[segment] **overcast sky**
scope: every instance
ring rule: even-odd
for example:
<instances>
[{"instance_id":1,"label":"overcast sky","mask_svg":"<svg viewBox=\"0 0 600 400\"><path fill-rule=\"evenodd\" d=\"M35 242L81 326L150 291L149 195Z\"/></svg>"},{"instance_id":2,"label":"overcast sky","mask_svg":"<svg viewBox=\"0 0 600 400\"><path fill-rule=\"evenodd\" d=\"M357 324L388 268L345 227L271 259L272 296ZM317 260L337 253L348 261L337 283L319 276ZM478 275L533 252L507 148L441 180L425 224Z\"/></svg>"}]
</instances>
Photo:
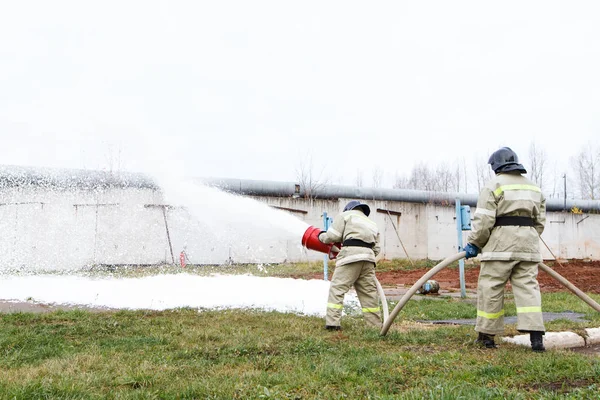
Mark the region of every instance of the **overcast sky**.
<instances>
[{"instance_id":1,"label":"overcast sky","mask_svg":"<svg viewBox=\"0 0 600 400\"><path fill-rule=\"evenodd\" d=\"M382 169L389 184L396 173L408 173L416 162L436 163L465 157L468 163L476 157L486 158L500 146L511 146L525 162L530 142L536 141L555 163L566 166L569 158L600 134L600 1L377 1L114 1L5 1L0 4L0 164L106 169L110 165L137 172L158 157L178 159L188 175L294 181L302 158L311 155L315 165L340 183L353 184L357 169L364 170L367 185L373 168Z\"/></svg>"}]
</instances>

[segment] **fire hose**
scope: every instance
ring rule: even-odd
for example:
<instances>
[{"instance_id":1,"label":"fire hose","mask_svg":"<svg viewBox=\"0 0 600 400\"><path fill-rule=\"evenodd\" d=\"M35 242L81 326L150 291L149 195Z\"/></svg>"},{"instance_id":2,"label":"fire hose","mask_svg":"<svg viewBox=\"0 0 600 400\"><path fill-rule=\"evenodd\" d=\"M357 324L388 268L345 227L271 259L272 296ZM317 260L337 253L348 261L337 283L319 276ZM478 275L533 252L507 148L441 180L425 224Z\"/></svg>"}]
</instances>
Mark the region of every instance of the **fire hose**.
<instances>
[{"instance_id":1,"label":"fire hose","mask_svg":"<svg viewBox=\"0 0 600 400\"><path fill-rule=\"evenodd\" d=\"M600 312L600 305L590 297L562 276L552 269L544 264L540 262L539 266L542 270L555 279L564 286L571 291L591 307L598 312Z\"/></svg>"},{"instance_id":2,"label":"fire hose","mask_svg":"<svg viewBox=\"0 0 600 400\"><path fill-rule=\"evenodd\" d=\"M381 337L386 335L392 323L404 306L422 285L428 280L441 270L452 263L465 257L466 253L464 251L448 257L434 267L419 279L403 296L396 305L387 319L385 319L380 333ZM381 301L385 303L385 300Z\"/></svg>"},{"instance_id":3,"label":"fire hose","mask_svg":"<svg viewBox=\"0 0 600 400\"><path fill-rule=\"evenodd\" d=\"M375 282L377 289L378 294L381 304L381 306L383 314L383 322L385 323L389 318L389 311L387 301L384 290L383 289L380 283L376 277L375 278Z\"/></svg>"},{"instance_id":4,"label":"fire hose","mask_svg":"<svg viewBox=\"0 0 600 400\"><path fill-rule=\"evenodd\" d=\"M391 325L401 310L417 291L424 284L442 269L466 256L466 252L463 251L450 256L443 260L425 274L403 295L390 314L388 308L387 300L382 287L376 277L375 280L378 294L382 305L383 319L383 325L380 333L381 337L386 335ZM539 268L555 279L581 299L596 311L600 313L600 305L594 300L555 271L543 263L539 263ZM322 243L318 240L319 228L313 227L309 227L306 231L302 239L302 245L309 249L329 254L330 259L334 259L338 254L333 249L333 244L326 244Z\"/></svg>"},{"instance_id":5,"label":"fire hose","mask_svg":"<svg viewBox=\"0 0 600 400\"><path fill-rule=\"evenodd\" d=\"M383 326L380 335L385 336L394 320L405 305L421 286L428 280L441 270L452 263L465 257L466 253L463 251L449 257L445 259L429 271L412 286L405 294L396 305L388 318L384 320ZM564 286L585 302L591 307L598 312L600 312L600 305L590 297L559 274L543 263L539 263L539 268L555 279Z\"/></svg>"}]
</instances>

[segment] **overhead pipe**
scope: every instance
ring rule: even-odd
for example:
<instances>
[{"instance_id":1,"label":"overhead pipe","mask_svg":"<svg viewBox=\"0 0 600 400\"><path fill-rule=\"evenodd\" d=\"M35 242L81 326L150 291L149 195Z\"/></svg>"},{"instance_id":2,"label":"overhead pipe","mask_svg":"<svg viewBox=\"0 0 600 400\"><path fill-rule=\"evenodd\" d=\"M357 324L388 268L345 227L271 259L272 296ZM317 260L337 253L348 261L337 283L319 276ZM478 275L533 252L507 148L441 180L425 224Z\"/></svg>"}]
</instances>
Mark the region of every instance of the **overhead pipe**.
<instances>
[{"instance_id":1,"label":"overhead pipe","mask_svg":"<svg viewBox=\"0 0 600 400\"><path fill-rule=\"evenodd\" d=\"M476 207L479 194L473 194L450 192L440 192L404 189L371 188L336 185L325 185L310 195L315 199L333 199L344 198L377 201L394 201L414 203L452 205L456 199L460 200L461 204ZM305 197L307 193L306 189L300 184L291 182L283 182L221 178L199 178L200 182L211 186L241 194L284 197ZM600 200L567 199L566 201L561 199L546 199L546 207L547 211L568 211L575 207L585 212L596 211L600 212Z\"/></svg>"},{"instance_id":2,"label":"overhead pipe","mask_svg":"<svg viewBox=\"0 0 600 400\"><path fill-rule=\"evenodd\" d=\"M260 180L250 180L226 178L197 178L196 181L205 185L215 187L222 190L239 194L261 196L302 197L300 185L292 182L284 182Z\"/></svg>"},{"instance_id":3,"label":"overhead pipe","mask_svg":"<svg viewBox=\"0 0 600 400\"><path fill-rule=\"evenodd\" d=\"M460 198L462 203L476 205L477 195L461 193L448 193L402 189L368 188L337 185L327 185L312 194L313 198L325 199L350 198L370 200L404 201L408 202L427 203L453 204L455 199ZM301 184L290 182L281 182L224 178L199 178L198 181L207 185L242 194L290 197L304 197L308 194L306 190Z\"/></svg>"},{"instance_id":4,"label":"overhead pipe","mask_svg":"<svg viewBox=\"0 0 600 400\"><path fill-rule=\"evenodd\" d=\"M0 187L9 187L30 185L35 186L49 186L65 188L128 187L159 189L157 183L149 175L121 171L115 172L92 170L27 167L8 165L0 165ZM450 205L455 203L455 199L459 199L462 205L476 206L478 194L452 193L402 189L354 187L339 185L325 185L310 195L314 198L323 199L347 198L377 201L394 201L414 203L428 203ZM197 182L237 194L261 196L294 197L305 197L308 191L300 183L290 182L225 178L192 178ZM600 200L552 199L547 199L546 206L548 211L564 211L576 208L585 212L595 211L600 213Z\"/></svg>"},{"instance_id":5,"label":"overhead pipe","mask_svg":"<svg viewBox=\"0 0 600 400\"><path fill-rule=\"evenodd\" d=\"M8 165L0 165L0 188L13 187L24 187L31 186L47 188L70 189L94 189L112 187L127 188L131 187L138 188L159 189L153 180L144 174L121 171L113 172L94 170L31 167Z\"/></svg>"}]
</instances>

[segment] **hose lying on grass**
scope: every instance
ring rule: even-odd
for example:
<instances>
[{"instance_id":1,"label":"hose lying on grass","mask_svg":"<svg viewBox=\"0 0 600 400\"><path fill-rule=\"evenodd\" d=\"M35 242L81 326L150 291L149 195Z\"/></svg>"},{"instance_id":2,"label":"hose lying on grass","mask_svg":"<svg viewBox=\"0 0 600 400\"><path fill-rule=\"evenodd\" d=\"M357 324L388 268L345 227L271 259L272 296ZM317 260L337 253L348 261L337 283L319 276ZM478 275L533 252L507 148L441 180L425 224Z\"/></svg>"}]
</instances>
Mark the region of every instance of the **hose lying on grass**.
<instances>
[{"instance_id":1,"label":"hose lying on grass","mask_svg":"<svg viewBox=\"0 0 600 400\"><path fill-rule=\"evenodd\" d=\"M452 263L465 257L466 253L464 251L448 257L434 267L419 279L404 295L396 305L388 318L384 321L380 335L385 336L391 325L398 314L408 301L424 283L441 270Z\"/></svg>"},{"instance_id":2,"label":"hose lying on grass","mask_svg":"<svg viewBox=\"0 0 600 400\"><path fill-rule=\"evenodd\" d=\"M385 318L380 334L381 336L385 336L394 320L408 301L424 283L441 270L452 263L465 257L466 253L462 251L443 260L424 275L409 289L396 305L389 317ZM559 282L598 312L600 312L600 305L595 301L551 268L540 262L539 268L548 274ZM383 304L385 298L380 295ZM377 281L379 291L380 286Z\"/></svg>"}]
</instances>

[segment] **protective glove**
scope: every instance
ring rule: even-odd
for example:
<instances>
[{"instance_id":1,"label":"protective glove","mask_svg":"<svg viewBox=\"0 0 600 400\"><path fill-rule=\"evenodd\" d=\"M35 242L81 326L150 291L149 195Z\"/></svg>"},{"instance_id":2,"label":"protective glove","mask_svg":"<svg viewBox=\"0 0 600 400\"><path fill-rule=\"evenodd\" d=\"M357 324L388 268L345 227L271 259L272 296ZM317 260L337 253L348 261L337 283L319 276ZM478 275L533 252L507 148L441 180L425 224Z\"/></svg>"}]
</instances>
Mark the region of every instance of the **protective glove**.
<instances>
[{"instance_id":1,"label":"protective glove","mask_svg":"<svg viewBox=\"0 0 600 400\"><path fill-rule=\"evenodd\" d=\"M331 247L330 251L328 255L330 260L336 259L337 256L341 249L342 245L341 243L334 243Z\"/></svg>"},{"instance_id":2,"label":"protective glove","mask_svg":"<svg viewBox=\"0 0 600 400\"><path fill-rule=\"evenodd\" d=\"M326 231L322 230L318 235L318 240L322 243L324 243L322 239L322 235L326 233Z\"/></svg>"},{"instance_id":3,"label":"protective glove","mask_svg":"<svg viewBox=\"0 0 600 400\"><path fill-rule=\"evenodd\" d=\"M469 243L465 246L464 251L466 252L466 256L464 257L467 259L474 257L476 257L480 251L480 249L476 246L470 243Z\"/></svg>"}]
</instances>

